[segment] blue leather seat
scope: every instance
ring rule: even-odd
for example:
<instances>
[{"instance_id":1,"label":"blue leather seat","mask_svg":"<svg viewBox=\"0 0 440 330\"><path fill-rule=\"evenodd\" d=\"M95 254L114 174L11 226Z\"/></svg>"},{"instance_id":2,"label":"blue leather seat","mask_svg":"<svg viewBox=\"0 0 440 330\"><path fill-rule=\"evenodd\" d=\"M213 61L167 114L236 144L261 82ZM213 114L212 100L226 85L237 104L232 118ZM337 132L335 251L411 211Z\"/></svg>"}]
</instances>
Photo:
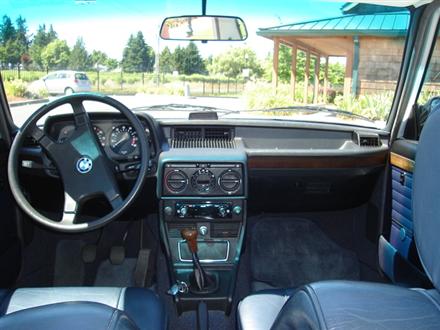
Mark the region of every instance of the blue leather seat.
<instances>
[{"instance_id":1,"label":"blue leather seat","mask_svg":"<svg viewBox=\"0 0 440 330\"><path fill-rule=\"evenodd\" d=\"M22 288L14 290L0 290L0 329L61 329L65 330L76 329L166 329L166 315L164 307L159 298L152 290L137 288L83 287L55 287L53 288Z\"/></svg>"},{"instance_id":2,"label":"blue leather seat","mask_svg":"<svg viewBox=\"0 0 440 330\"><path fill-rule=\"evenodd\" d=\"M239 327L244 330L283 329L440 329L440 181L440 110L431 114L424 127L418 143L413 182L413 220L416 246L426 273L434 286L433 290L411 289L384 284L342 281L332 281L313 283L294 291L282 290L251 295L239 303L238 316Z\"/></svg>"}]
</instances>

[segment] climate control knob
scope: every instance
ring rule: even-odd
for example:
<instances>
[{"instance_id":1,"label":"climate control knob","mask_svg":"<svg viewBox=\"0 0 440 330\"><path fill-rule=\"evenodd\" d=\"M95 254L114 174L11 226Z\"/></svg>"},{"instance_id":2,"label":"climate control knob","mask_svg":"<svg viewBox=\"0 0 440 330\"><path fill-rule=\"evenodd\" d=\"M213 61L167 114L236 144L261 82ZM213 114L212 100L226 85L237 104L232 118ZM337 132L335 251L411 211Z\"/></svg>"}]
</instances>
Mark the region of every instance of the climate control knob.
<instances>
[{"instance_id":1,"label":"climate control knob","mask_svg":"<svg viewBox=\"0 0 440 330\"><path fill-rule=\"evenodd\" d=\"M192 175L191 180L191 184L194 189L201 193L206 193L208 192L215 187L215 175L209 170L205 168L202 168L197 171Z\"/></svg>"}]
</instances>

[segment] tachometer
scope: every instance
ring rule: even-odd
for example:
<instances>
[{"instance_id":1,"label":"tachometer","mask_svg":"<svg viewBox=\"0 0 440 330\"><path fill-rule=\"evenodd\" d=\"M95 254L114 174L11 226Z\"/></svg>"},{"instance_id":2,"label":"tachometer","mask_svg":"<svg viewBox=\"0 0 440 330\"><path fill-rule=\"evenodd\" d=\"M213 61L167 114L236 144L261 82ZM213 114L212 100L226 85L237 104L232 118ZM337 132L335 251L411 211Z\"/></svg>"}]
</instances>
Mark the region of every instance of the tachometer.
<instances>
[{"instance_id":1,"label":"tachometer","mask_svg":"<svg viewBox=\"0 0 440 330\"><path fill-rule=\"evenodd\" d=\"M105 147L106 143L106 137L104 131L100 128L96 126L93 126L94 131L99 141L99 143L103 146L101 147Z\"/></svg>"},{"instance_id":2,"label":"tachometer","mask_svg":"<svg viewBox=\"0 0 440 330\"><path fill-rule=\"evenodd\" d=\"M110 138L110 146L111 150L117 154L124 156L129 154L133 152L136 148L138 143L138 138L137 134L135 130L132 126L128 125L120 125L112 128L112 132Z\"/></svg>"}]
</instances>

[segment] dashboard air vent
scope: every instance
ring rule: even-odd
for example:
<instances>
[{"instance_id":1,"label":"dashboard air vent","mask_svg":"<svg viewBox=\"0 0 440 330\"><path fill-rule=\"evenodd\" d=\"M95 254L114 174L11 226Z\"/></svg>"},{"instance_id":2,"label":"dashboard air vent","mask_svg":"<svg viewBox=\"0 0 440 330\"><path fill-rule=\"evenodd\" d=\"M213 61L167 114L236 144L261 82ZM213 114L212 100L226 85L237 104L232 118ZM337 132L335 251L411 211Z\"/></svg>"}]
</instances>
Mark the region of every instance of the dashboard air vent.
<instances>
[{"instance_id":1,"label":"dashboard air vent","mask_svg":"<svg viewBox=\"0 0 440 330\"><path fill-rule=\"evenodd\" d=\"M198 128L188 127L173 128L173 131L171 145L172 148L228 148L226 149L235 148L235 144L233 130L232 128L220 127L202 127Z\"/></svg>"},{"instance_id":2,"label":"dashboard air vent","mask_svg":"<svg viewBox=\"0 0 440 330\"><path fill-rule=\"evenodd\" d=\"M359 146L364 147L378 147L382 145L382 143L378 134L370 134L360 133L356 132L356 141Z\"/></svg>"},{"instance_id":3,"label":"dashboard air vent","mask_svg":"<svg viewBox=\"0 0 440 330\"><path fill-rule=\"evenodd\" d=\"M179 170L175 170L168 173L168 174L165 181L166 181L167 188L171 191L176 193L180 192L184 190L188 184L188 179L186 175L183 171Z\"/></svg>"}]
</instances>

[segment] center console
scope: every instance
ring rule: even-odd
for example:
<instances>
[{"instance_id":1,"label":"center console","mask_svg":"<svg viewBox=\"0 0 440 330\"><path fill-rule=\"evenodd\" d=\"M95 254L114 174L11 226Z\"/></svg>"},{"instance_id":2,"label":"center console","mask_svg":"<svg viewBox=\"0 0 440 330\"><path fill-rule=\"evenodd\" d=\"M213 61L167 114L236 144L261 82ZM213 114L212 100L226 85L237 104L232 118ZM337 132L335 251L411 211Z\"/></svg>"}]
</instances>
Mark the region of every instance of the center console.
<instances>
[{"instance_id":1,"label":"center console","mask_svg":"<svg viewBox=\"0 0 440 330\"><path fill-rule=\"evenodd\" d=\"M168 155L164 155L160 161L160 178L161 182L158 186L158 194L160 198L160 215L161 233L167 251L171 277L171 285L179 284L179 292L174 295L179 312L196 309L200 301L204 301L209 309L216 309L230 313L238 265L243 241L246 216L246 202L247 184L245 155L234 150L220 155L193 154L189 157L178 151L170 151ZM190 248L189 240L184 237L182 231L189 231L196 235L196 258L204 272L211 282L209 288L203 289L198 288L194 280L195 261L193 252Z\"/></svg>"}]
</instances>

